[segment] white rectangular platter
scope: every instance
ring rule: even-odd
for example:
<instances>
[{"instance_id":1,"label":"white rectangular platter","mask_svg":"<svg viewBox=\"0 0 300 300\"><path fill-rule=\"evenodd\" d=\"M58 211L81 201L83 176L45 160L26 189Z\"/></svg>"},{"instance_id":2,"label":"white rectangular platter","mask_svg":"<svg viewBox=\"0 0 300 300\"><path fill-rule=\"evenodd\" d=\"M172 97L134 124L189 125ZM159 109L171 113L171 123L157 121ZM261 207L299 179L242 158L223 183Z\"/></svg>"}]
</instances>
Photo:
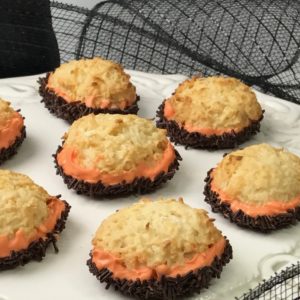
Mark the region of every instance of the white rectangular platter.
<instances>
[{"instance_id":1,"label":"white rectangular platter","mask_svg":"<svg viewBox=\"0 0 300 300\"><path fill-rule=\"evenodd\" d=\"M0 80L0 97L11 101L15 109L21 109L27 129L27 137L16 156L0 167L28 174L38 184L44 187L52 195L60 194L73 206L64 231L58 244L60 251L56 255L50 246L42 263L32 262L23 267L0 273L0 300L48 300L59 299L86 300L107 299L116 300L127 299L112 289L107 290L90 274L86 265L93 235L101 221L119 208L130 205L139 199L139 196L124 197L111 200L104 199L100 201L79 195L67 189L61 177L56 175L52 156L61 142L61 138L68 127L67 123L54 117L45 109L37 92L38 87L36 76ZM176 146L183 158L180 168L173 179L156 192L148 196L152 198L161 197L182 197L191 206L208 210L210 216L216 219L215 223L229 239L233 247L234 259L225 267L220 280L213 280L210 288L190 298L202 300L233 299L257 284L262 278L266 278L286 264L300 258L300 224L268 235L261 234L241 229L230 223L221 216L210 211L210 207L203 201L204 179L208 170L223 158L224 151L185 150L183 146ZM258 99L265 110L265 116L260 133L249 142L243 145L265 142L285 147L300 156L300 106L286 101L262 94L257 92ZM133 71L129 72L141 98L139 115L148 118L154 118L156 110L164 98L169 96L177 86L185 77L180 75L170 75L166 76L149 74Z\"/></svg>"}]
</instances>

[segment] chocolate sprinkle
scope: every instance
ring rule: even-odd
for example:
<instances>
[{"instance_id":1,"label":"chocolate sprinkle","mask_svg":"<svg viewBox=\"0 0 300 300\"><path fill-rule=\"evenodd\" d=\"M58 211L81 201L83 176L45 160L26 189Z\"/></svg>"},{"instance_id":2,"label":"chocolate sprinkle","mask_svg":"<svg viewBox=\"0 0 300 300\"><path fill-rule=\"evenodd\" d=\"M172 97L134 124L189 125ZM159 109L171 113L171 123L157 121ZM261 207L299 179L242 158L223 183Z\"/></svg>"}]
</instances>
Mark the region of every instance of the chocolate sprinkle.
<instances>
[{"instance_id":1,"label":"chocolate sprinkle","mask_svg":"<svg viewBox=\"0 0 300 300\"><path fill-rule=\"evenodd\" d=\"M59 251L56 245L57 240L57 236L65 227L65 223L69 213L71 206L65 201L63 201L65 205L65 209L62 213L60 218L57 222L52 232L47 233L46 238L42 239L41 237L39 240L31 242L27 249L22 250L18 251L12 251L10 256L2 258L0 258L0 271L12 269L18 266L23 266L29 262L30 260L41 261L46 254L46 250L49 244L52 244L56 253Z\"/></svg>"},{"instance_id":2,"label":"chocolate sprinkle","mask_svg":"<svg viewBox=\"0 0 300 300\"><path fill-rule=\"evenodd\" d=\"M106 268L99 270L93 262L92 259L92 253L90 253L90 258L87 262L90 271L101 283L106 282L106 290L112 285L116 291L117 290L126 295L141 299L153 299L174 300L178 297L186 296L195 293L200 293L201 288L208 288L210 281L214 278L219 278L223 268L230 260L232 257L232 248L228 240L226 240L226 245L223 253L220 257L216 257L210 266L207 266L190 272L183 276L179 275L175 277L162 276L161 279L139 280L130 280L114 278L113 273Z\"/></svg>"},{"instance_id":3,"label":"chocolate sprinkle","mask_svg":"<svg viewBox=\"0 0 300 300\"><path fill-rule=\"evenodd\" d=\"M234 212L231 209L229 204L225 202L221 201L219 194L211 190L211 183L212 179L210 175L213 169L211 169L208 173L205 180L206 184L204 189L205 201L211 205L213 213L214 212L222 213L224 217L230 220L230 222L235 223L239 226L260 232L267 233L271 231L287 227L291 225L295 225L300 219L300 206L298 206L293 209L289 209L286 213L282 213L277 215L267 216L269 215L262 216L252 217L248 215L241 210Z\"/></svg>"},{"instance_id":4,"label":"chocolate sprinkle","mask_svg":"<svg viewBox=\"0 0 300 300\"><path fill-rule=\"evenodd\" d=\"M164 116L164 110L165 100L160 106L157 112L158 121L157 122L157 127L167 129L168 135L172 142L178 143L186 146L186 148L190 147L200 149L216 150L221 149L234 148L238 145L250 139L250 137L260 131L260 122L263 118L263 113L259 120L252 121L249 126L238 132L237 133L233 131L224 133L221 135L211 135L207 136L197 132L189 132L181 126L181 127L173 120L167 120Z\"/></svg>"},{"instance_id":5,"label":"chocolate sprinkle","mask_svg":"<svg viewBox=\"0 0 300 300\"><path fill-rule=\"evenodd\" d=\"M15 139L15 142L7 148L4 148L0 150L0 164L7 160L17 153L17 151L19 147L23 142L26 136L26 130L24 125L23 128L21 130L21 135Z\"/></svg>"},{"instance_id":6,"label":"chocolate sprinkle","mask_svg":"<svg viewBox=\"0 0 300 300\"><path fill-rule=\"evenodd\" d=\"M94 108L88 107L80 101L69 103L64 100L61 96L56 95L54 91L53 91L47 87L48 80L50 73L47 73L46 77L42 78L39 78L38 82L40 85L39 89L39 93L43 99L41 101L50 112L59 118L63 119L70 123L71 123L81 117L87 115L91 113L97 114L101 113L122 114L137 114L139 109L137 103L141 99L137 95L136 101L129 107L123 110L118 108L114 109L108 109Z\"/></svg>"},{"instance_id":7,"label":"chocolate sprinkle","mask_svg":"<svg viewBox=\"0 0 300 300\"><path fill-rule=\"evenodd\" d=\"M70 176L65 174L62 167L58 164L57 157L58 154L63 148L59 145L57 152L53 155L56 169L57 169L56 174L61 175L63 178L65 183L69 189L74 189L79 194L84 194L92 197L95 196L106 196L113 197L121 195L126 195L135 193L144 194L154 190L158 188L159 186L172 178L179 167L179 160L182 160L180 154L175 150L176 157L173 162L169 167L168 172L162 172L155 177L153 181L149 178L142 177L136 178L133 182L129 183L122 182L118 184L112 185L105 185L101 182L93 183L89 183L83 180L79 180Z\"/></svg>"}]
</instances>

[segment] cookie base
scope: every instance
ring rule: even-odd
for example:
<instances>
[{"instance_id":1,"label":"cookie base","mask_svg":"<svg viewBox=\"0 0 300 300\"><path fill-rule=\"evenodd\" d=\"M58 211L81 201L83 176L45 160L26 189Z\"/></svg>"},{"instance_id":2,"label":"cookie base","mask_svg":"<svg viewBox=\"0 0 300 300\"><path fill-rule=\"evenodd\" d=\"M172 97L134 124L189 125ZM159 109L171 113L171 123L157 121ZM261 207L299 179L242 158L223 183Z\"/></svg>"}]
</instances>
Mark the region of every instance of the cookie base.
<instances>
[{"instance_id":1,"label":"cookie base","mask_svg":"<svg viewBox=\"0 0 300 300\"><path fill-rule=\"evenodd\" d=\"M53 231L48 233L47 234L45 239L40 238L40 239L31 243L28 248L23 250L17 251L12 251L11 255L7 257L0 258L0 271L12 269L18 266L23 266L32 260L41 261L46 254L46 250L49 244L53 244L56 253L58 249L56 245L57 240L57 236L65 227L65 223L69 213L71 207L66 201L62 201L65 203L65 209L62 213L60 218L57 222Z\"/></svg>"},{"instance_id":2,"label":"cookie base","mask_svg":"<svg viewBox=\"0 0 300 300\"><path fill-rule=\"evenodd\" d=\"M233 131L224 133L221 135L209 135L209 136L196 132L189 132L184 128L179 126L175 121L171 120L167 120L164 116L164 102L160 106L157 112L158 121L157 122L157 127L166 129L171 141L177 144L181 144L186 146L186 148L191 147L191 148L212 150L227 149L234 148L238 145L250 139L250 137L254 135L260 131L260 123L263 118L263 113L260 120L252 121L250 125L238 132Z\"/></svg>"},{"instance_id":3,"label":"cookie base","mask_svg":"<svg viewBox=\"0 0 300 300\"><path fill-rule=\"evenodd\" d=\"M39 91L40 96L43 98L41 101L50 112L59 118L63 119L70 123L83 116L87 115L91 113L97 114L101 113L122 114L137 114L139 109L137 103L139 100L139 96L137 96L136 101L132 105L127 108L123 110L119 109L104 109L87 107L85 104L79 101L69 103L60 96L56 95L52 90L47 87L48 80L50 73L47 73L46 77L42 78L39 78L38 83L40 84Z\"/></svg>"},{"instance_id":4,"label":"cookie base","mask_svg":"<svg viewBox=\"0 0 300 300\"><path fill-rule=\"evenodd\" d=\"M232 257L232 248L227 239L226 244L223 254L220 258L216 257L211 265L192 271L185 275L178 275L175 277L162 276L160 280L154 279L141 281L139 280L130 280L114 278L113 273L106 268L99 270L93 262L92 257L90 252L91 257L87 262L90 272L102 283L107 283L106 288L107 290L112 285L116 291L117 290L126 295L141 299L155 299L174 300L178 297L186 296L195 293L199 293L201 289L208 287L210 282L213 278L219 278L223 267L229 262Z\"/></svg>"},{"instance_id":5,"label":"cookie base","mask_svg":"<svg viewBox=\"0 0 300 300\"><path fill-rule=\"evenodd\" d=\"M58 153L63 149L59 145L57 152L53 155L56 169L57 169L56 174L62 176L65 183L69 189L74 189L78 194L82 194L90 196L103 196L114 197L122 195L135 194L133 193L144 194L150 192L158 188L159 186L172 178L179 167L179 162L178 162L181 158L180 154L175 150L176 157L173 162L169 167L168 172L162 172L156 176L153 181L149 178L142 177L136 178L133 182L129 183L121 183L113 185L105 185L100 182L96 183L89 183L83 180L79 180L68 175L64 173L63 168L58 164L57 157Z\"/></svg>"},{"instance_id":6,"label":"cookie base","mask_svg":"<svg viewBox=\"0 0 300 300\"><path fill-rule=\"evenodd\" d=\"M230 222L234 223L241 227L247 228L252 230L264 233L268 233L275 230L287 227L291 225L295 225L300 219L300 206L298 206L293 209L288 210L286 213L279 214L274 216L262 216L252 217L248 215L241 210L234 212L231 209L229 204L221 201L219 194L211 190L211 183L212 179L210 175L213 169L211 169L208 173L205 180L206 184L204 189L205 201L210 204L213 212L217 212L223 214L224 217L230 220Z\"/></svg>"},{"instance_id":7,"label":"cookie base","mask_svg":"<svg viewBox=\"0 0 300 300\"><path fill-rule=\"evenodd\" d=\"M17 153L17 151L19 147L23 142L26 136L26 128L24 125L23 128L21 130L21 135L15 139L15 141L12 145L7 148L4 148L0 150L0 164L7 160Z\"/></svg>"}]
</instances>

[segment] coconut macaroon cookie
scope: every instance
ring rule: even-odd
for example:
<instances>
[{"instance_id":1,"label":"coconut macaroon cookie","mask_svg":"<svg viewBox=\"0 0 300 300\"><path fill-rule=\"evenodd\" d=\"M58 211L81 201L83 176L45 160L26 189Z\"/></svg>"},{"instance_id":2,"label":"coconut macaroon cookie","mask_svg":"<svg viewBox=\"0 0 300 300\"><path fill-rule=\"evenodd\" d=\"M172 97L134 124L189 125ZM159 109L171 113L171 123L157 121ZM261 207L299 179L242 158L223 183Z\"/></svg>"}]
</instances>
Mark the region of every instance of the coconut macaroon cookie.
<instances>
[{"instance_id":1,"label":"coconut macaroon cookie","mask_svg":"<svg viewBox=\"0 0 300 300\"><path fill-rule=\"evenodd\" d=\"M50 195L41 187L37 185L28 177L24 175L6 170L0 170L0 270L11 269L20 265L24 265L31 260L41 261L45 254L47 246L52 243L57 253L58 250L56 246L57 236L64 228L66 219L70 209L68 203Z\"/></svg>"},{"instance_id":2,"label":"coconut macaroon cookie","mask_svg":"<svg viewBox=\"0 0 300 300\"><path fill-rule=\"evenodd\" d=\"M71 61L60 66L54 72L48 73L46 77L39 80L40 86L39 93L43 97L42 101L49 110L49 111L58 117L66 120L70 123L79 118L90 113L103 113L136 114L138 110L137 102L139 98L136 94L136 88L130 81L130 76L125 73L121 65L109 60L105 60L97 57L92 59L83 59Z\"/></svg>"},{"instance_id":3,"label":"coconut macaroon cookie","mask_svg":"<svg viewBox=\"0 0 300 300\"><path fill-rule=\"evenodd\" d=\"M237 145L247 140L260 130L260 122L263 117L263 112L259 104L253 91L246 85L234 78L220 77L213 76L204 78L196 77L186 80L180 84L171 97L165 100L158 110L157 115L159 119L157 125L162 128L166 128L172 141L194 148L209 149L216 149L233 148Z\"/></svg>"},{"instance_id":4,"label":"coconut macaroon cookie","mask_svg":"<svg viewBox=\"0 0 300 300\"><path fill-rule=\"evenodd\" d=\"M156 128L152 121L141 118L135 115L103 114L90 114L75 121L65 135L63 145L59 147L55 156L57 171L63 178L68 187L74 189L79 193L95 196L110 196L133 193L145 193L154 190L163 183L172 178L179 165L180 156L171 143L167 139L165 130Z\"/></svg>"},{"instance_id":5,"label":"coconut macaroon cookie","mask_svg":"<svg viewBox=\"0 0 300 300\"><path fill-rule=\"evenodd\" d=\"M0 163L4 162L16 153L18 148L22 143L26 135L25 127L23 118L19 112L14 110L10 105L10 103L0 98Z\"/></svg>"},{"instance_id":6,"label":"coconut macaroon cookie","mask_svg":"<svg viewBox=\"0 0 300 300\"><path fill-rule=\"evenodd\" d=\"M242 150L235 151L225 156L221 162L213 169L209 171L206 180L205 193L205 201L211 205L213 211L222 213L226 219L227 218L238 225L259 231L266 232L277 229L282 228L295 223L300 220L300 158L297 156L281 148L275 148L267 144L260 144L247 147Z\"/></svg>"},{"instance_id":7,"label":"coconut macaroon cookie","mask_svg":"<svg viewBox=\"0 0 300 300\"><path fill-rule=\"evenodd\" d=\"M185 204L182 199L178 201L171 199L161 199L157 201L152 201L148 199L143 199L129 207L121 209L104 220L98 229L93 240L93 248L90 254L91 258L87 262L91 273L95 275L101 282L106 282L108 287L113 285L115 289L127 295L142 299L175 299L180 296L191 294L207 287L212 278L219 277L223 267L232 257L232 249L228 241L214 225L212 220L208 217L206 211L192 208Z\"/></svg>"}]
</instances>

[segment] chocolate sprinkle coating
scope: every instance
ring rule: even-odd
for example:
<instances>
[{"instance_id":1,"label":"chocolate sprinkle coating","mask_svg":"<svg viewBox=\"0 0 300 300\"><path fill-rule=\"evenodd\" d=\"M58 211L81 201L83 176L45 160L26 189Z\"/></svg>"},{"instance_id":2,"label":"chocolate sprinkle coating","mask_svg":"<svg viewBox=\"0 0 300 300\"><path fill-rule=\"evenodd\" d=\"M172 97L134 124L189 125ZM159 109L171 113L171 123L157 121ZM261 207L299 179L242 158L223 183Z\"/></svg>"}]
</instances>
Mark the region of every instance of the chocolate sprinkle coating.
<instances>
[{"instance_id":1,"label":"chocolate sprinkle coating","mask_svg":"<svg viewBox=\"0 0 300 300\"><path fill-rule=\"evenodd\" d=\"M164 116L164 110L165 100L158 109L157 114L158 119L157 123L157 127L167 129L168 136L169 136L172 142L178 143L186 146L186 148L190 147L198 149L202 149L215 150L223 149L234 148L238 145L250 139L250 137L260 131L260 123L263 118L263 113L260 120L252 121L249 126L238 132L237 133L232 130L230 133L226 132L221 135L211 135L207 136L197 132L188 132L185 128L181 127L173 120L167 120Z\"/></svg>"},{"instance_id":2,"label":"chocolate sprinkle coating","mask_svg":"<svg viewBox=\"0 0 300 300\"><path fill-rule=\"evenodd\" d=\"M15 142L7 148L4 148L0 150L0 164L7 160L17 153L17 151L19 147L23 142L26 136L26 130L24 125L23 128L21 130L21 135L15 139Z\"/></svg>"},{"instance_id":3,"label":"chocolate sprinkle coating","mask_svg":"<svg viewBox=\"0 0 300 300\"><path fill-rule=\"evenodd\" d=\"M63 148L59 145L57 152L53 155L56 169L56 174L62 176L64 181L68 188L76 190L77 194L82 194L87 195L91 197L96 196L104 196L113 197L121 195L126 195L135 193L144 194L152 191L158 188L159 186L172 178L179 167L179 163L178 161L182 159L179 153L175 150L176 157L166 173L162 172L156 176L153 181L149 178L142 177L136 178L133 182L129 183L121 183L113 185L105 185L101 182L93 183L89 183L83 180L79 180L68 175L64 173L63 168L58 164L57 157L58 154Z\"/></svg>"},{"instance_id":4,"label":"chocolate sprinkle coating","mask_svg":"<svg viewBox=\"0 0 300 300\"><path fill-rule=\"evenodd\" d=\"M18 266L23 266L29 262L30 260L41 261L46 254L46 250L49 244L52 244L57 254L58 250L56 244L57 240L57 236L65 227L65 223L69 213L71 206L65 201L63 201L65 205L65 209L62 213L60 218L57 222L52 232L47 233L46 238L34 241L29 245L27 249L22 250L18 251L12 251L10 256L2 258L0 258L0 271L12 269ZM61 196L57 196L58 199Z\"/></svg>"},{"instance_id":5,"label":"chocolate sprinkle coating","mask_svg":"<svg viewBox=\"0 0 300 300\"><path fill-rule=\"evenodd\" d=\"M46 77L42 78L39 78L38 83L40 84L39 91L40 96L43 98L41 101L50 112L59 118L63 119L70 123L70 125L74 121L83 116L87 115L91 113L97 114L101 113L122 114L137 114L139 109L137 103L141 97L137 96L136 101L129 107L123 110L121 109L108 109L94 108L88 107L83 103L79 101L74 102L70 103L66 102L62 97L55 94L56 93L47 87L48 79L51 73L47 73Z\"/></svg>"},{"instance_id":6,"label":"chocolate sprinkle coating","mask_svg":"<svg viewBox=\"0 0 300 300\"><path fill-rule=\"evenodd\" d=\"M162 276L160 280L154 279L139 281L141 280L130 280L114 278L113 273L106 268L99 270L93 262L92 259L92 253L90 253L91 258L87 262L90 271L101 283L106 282L106 290L112 285L116 291L117 290L126 295L141 299L153 299L174 300L178 297L186 296L195 293L200 293L201 288L208 288L210 281L214 278L219 278L223 267L229 262L232 257L232 248L228 240L226 240L226 245L223 253L220 258L216 257L210 266L207 266L190 272L183 276L179 275L175 277Z\"/></svg>"},{"instance_id":7,"label":"chocolate sprinkle coating","mask_svg":"<svg viewBox=\"0 0 300 300\"><path fill-rule=\"evenodd\" d=\"M248 215L241 210L234 212L231 209L229 204L221 201L219 194L211 190L211 183L212 179L210 175L213 169L211 169L207 174L207 176L205 180L206 184L204 189L205 201L212 206L212 212L217 212L223 214L224 217L230 220L230 222L234 223L241 227L247 228L256 231L266 233L279 229L287 227L291 225L295 225L300 219L300 206L298 206L293 209L289 209L286 213L282 213L277 215L267 216L269 215L262 216L252 217Z\"/></svg>"}]
</instances>

